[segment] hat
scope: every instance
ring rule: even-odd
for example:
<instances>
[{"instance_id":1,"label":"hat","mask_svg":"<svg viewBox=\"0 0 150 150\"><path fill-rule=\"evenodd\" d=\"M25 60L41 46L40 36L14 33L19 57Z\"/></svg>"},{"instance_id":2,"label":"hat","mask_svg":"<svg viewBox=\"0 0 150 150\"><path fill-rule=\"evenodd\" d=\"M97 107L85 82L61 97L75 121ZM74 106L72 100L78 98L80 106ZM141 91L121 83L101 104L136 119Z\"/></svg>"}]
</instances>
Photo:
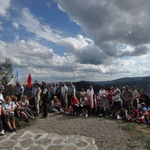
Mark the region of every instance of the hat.
<instances>
[{"instance_id":1,"label":"hat","mask_svg":"<svg viewBox=\"0 0 150 150\"><path fill-rule=\"evenodd\" d=\"M144 108L143 106L142 111L147 111L148 110L145 106Z\"/></svg>"}]
</instances>

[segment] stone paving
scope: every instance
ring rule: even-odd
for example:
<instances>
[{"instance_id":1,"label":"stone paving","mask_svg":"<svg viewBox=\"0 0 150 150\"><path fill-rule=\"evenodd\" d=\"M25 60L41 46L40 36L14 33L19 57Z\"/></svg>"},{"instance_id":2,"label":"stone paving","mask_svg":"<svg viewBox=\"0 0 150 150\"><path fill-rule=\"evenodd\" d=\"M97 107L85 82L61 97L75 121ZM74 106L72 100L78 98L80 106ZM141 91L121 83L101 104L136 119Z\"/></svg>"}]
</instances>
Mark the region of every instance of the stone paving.
<instances>
[{"instance_id":1,"label":"stone paving","mask_svg":"<svg viewBox=\"0 0 150 150\"><path fill-rule=\"evenodd\" d=\"M15 132L11 133L7 133L3 136L0 136L0 150L98 150L97 146L95 145L95 141L93 138L89 137L82 136L78 135L60 135L53 133L44 133L43 131L39 130L18 130Z\"/></svg>"}]
</instances>

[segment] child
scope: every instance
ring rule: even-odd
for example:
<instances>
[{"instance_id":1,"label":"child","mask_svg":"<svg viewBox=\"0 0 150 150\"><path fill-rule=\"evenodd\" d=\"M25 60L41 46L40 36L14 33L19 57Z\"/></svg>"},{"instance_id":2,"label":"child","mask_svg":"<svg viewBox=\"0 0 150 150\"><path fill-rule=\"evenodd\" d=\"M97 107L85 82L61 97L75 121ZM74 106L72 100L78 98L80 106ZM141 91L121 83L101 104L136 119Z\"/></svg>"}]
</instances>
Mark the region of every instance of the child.
<instances>
[{"instance_id":1,"label":"child","mask_svg":"<svg viewBox=\"0 0 150 150\"><path fill-rule=\"evenodd\" d=\"M57 97L58 96L54 96L52 101L51 102L51 106L53 111L58 113L63 110L61 108L61 103Z\"/></svg>"},{"instance_id":2,"label":"child","mask_svg":"<svg viewBox=\"0 0 150 150\"><path fill-rule=\"evenodd\" d=\"M139 118L139 112L136 108L135 110L135 107L131 107L130 109L130 113L129 117L130 115L130 120L133 122L137 121Z\"/></svg>"},{"instance_id":3,"label":"child","mask_svg":"<svg viewBox=\"0 0 150 150\"><path fill-rule=\"evenodd\" d=\"M144 102L143 103L142 101L141 106L139 113L140 118L142 123L146 123L144 122L149 123L150 122L149 119L148 109L147 108ZM143 119L144 119L144 120L143 121Z\"/></svg>"},{"instance_id":4,"label":"child","mask_svg":"<svg viewBox=\"0 0 150 150\"><path fill-rule=\"evenodd\" d=\"M117 119L122 120L124 120L128 117L127 116L125 108L122 107L118 113L117 118Z\"/></svg>"}]
</instances>

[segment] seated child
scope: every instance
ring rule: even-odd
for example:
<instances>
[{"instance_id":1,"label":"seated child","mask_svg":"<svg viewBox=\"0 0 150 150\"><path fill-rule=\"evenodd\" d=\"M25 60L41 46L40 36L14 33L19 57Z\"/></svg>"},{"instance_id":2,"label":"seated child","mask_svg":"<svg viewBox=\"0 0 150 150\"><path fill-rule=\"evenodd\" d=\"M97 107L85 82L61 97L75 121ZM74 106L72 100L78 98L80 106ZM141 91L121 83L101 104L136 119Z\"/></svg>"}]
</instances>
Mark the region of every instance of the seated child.
<instances>
[{"instance_id":1,"label":"seated child","mask_svg":"<svg viewBox=\"0 0 150 150\"><path fill-rule=\"evenodd\" d=\"M145 104L146 103L141 103L141 106L139 110L139 116L141 120L142 123L146 123L144 122L149 123L150 122L149 119L149 115L148 110ZM144 116L144 120L143 122L143 118Z\"/></svg>"},{"instance_id":2,"label":"seated child","mask_svg":"<svg viewBox=\"0 0 150 150\"><path fill-rule=\"evenodd\" d=\"M58 96L54 96L52 102L51 100L51 105L52 111L59 113L61 110L62 112L61 103L57 97Z\"/></svg>"},{"instance_id":3,"label":"seated child","mask_svg":"<svg viewBox=\"0 0 150 150\"><path fill-rule=\"evenodd\" d=\"M139 120L139 112L136 108L135 110L135 107L131 107L129 114L130 117L130 121L134 122L138 120Z\"/></svg>"},{"instance_id":4,"label":"seated child","mask_svg":"<svg viewBox=\"0 0 150 150\"><path fill-rule=\"evenodd\" d=\"M118 113L117 118L117 119L121 120L125 120L127 117L126 109L122 107Z\"/></svg>"}]
</instances>

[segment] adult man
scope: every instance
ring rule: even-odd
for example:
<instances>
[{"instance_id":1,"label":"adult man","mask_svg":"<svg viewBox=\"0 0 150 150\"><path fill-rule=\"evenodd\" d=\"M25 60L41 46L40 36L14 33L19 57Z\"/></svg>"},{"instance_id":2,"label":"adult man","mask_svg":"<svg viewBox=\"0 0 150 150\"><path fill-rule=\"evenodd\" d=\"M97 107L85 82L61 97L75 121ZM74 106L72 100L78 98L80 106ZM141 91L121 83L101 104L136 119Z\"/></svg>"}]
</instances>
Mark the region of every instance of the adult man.
<instances>
[{"instance_id":1,"label":"adult man","mask_svg":"<svg viewBox=\"0 0 150 150\"><path fill-rule=\"evenodd\" d=\"M132 100L133 96L132 95L132 91L130 90L128 85L126 85L124 91L122 93L123 104L124 108L128 111L129 114L130 110L130 109L132 105Z\"/></svg>"},{"instance_id":2,"label":"adult man","mask_svg":"<svg viewBox=\"0 0 150 150\"><path fill-rule=\"evenodd\" d=\"M48 90L47 85L45 81L42 81L42 87L41 91L42 89L41 95L42 105L43 109L43 113L42 118L46 118L48 114L47 110L48 96Z\"/></svg>"},{"instance_id":3,"label":"adult man","mask_svg":"<svg viewBox=\"0 0 150 150\"><path fill-rule=\"evenodd\" d=\"M22 86L21 86L20 82L16 82L16 86L14 88L14 95L17 97L17 101L20 101L21 99L22 94L23 90Z\"/></svg>"}]
</instances>

